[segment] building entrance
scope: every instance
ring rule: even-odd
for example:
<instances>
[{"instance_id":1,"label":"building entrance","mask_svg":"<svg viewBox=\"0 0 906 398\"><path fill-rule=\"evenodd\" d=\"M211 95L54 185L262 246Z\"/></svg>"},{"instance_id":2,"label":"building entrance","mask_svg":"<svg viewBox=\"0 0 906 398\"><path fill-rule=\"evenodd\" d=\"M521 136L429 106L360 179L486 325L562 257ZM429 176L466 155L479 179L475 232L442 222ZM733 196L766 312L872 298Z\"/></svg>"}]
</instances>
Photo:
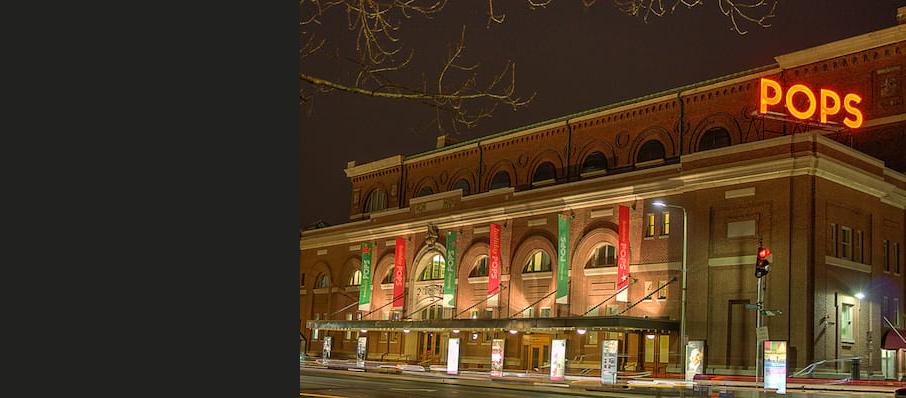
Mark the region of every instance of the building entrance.
<instances>
[{"instance_id":1,"label":"building entrance","mask_svg":"<svg viewBox=\"0 0 906 398\"><path fill-rule=\"evenodd\" d=\"M521 355L521 360L524 365L525 372L543 372L549 365L550 350L551 340L551 336L545 335L532 335L523 335Z\"/></svg>"}]
</instances>

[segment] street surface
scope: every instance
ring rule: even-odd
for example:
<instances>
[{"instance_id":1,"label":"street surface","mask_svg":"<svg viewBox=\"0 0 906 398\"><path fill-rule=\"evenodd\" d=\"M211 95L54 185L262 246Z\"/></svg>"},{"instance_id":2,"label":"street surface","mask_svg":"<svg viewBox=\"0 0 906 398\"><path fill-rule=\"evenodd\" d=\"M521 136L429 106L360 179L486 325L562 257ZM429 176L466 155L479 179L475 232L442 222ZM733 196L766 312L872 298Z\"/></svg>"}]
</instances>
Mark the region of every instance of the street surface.
<instances>
[{"instance_id":1,"label":"street surface","mask_svg":"<svg viewBox=\"0 0 906 398\"><path fill-rule=\"evenodd\" d=\"M418 397L445 398L497 397L504 398L560 398L572 395L569 388L564 388L562 393L542 391L530 391L440 383L424 382L393 378L372 378L346 371L320 371L314 372L301 368L300 387L300 397L337 398L362 398L366 397L385 398ZM789 391L784 395L763 392L748 388L716 388L711 391L711 397L730 398L780 397L810 398L871 397L892 397L893 393L832 392L808 393ZM689 397L700 396L687 389L669 388L633 389L625 392L594 392L595 395L603 397Z\"/></svg>"}]
</instances>

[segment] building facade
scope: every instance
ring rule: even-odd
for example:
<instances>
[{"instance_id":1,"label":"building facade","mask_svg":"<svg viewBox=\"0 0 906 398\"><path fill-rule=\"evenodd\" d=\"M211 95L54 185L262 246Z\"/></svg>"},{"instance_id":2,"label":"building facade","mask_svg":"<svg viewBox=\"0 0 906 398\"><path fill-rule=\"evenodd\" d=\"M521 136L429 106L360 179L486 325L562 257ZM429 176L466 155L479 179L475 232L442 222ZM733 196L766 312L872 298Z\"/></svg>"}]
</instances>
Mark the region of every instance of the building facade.
<instances>
[{"instance_id":1,"label":"building facade","mask_svg":"<svg viewBox=\"0 0 906 398\"><path fill-rule=\"evenodd\" d=\"M903 325L906 224L906 107L903 84L906 55L906 24L775 57L775 64L460 143L442 143L428 152L360 164L349 162L346 173L352 186L349 223L301 233L300 294L303 343L309 355L320 355L324 336L332 339L332 356L354 356L358 337L367 335L368 359L444 365L448 337L461 338L460 367L488 369L492 339L504 339L505 369L546 371L552 339L567 339L567 372L599 371L602 339L619 340L621 372L679 373L684 358L683 328L688 340L704 340L706 373L753 374L757 349L754 305L757 299L756 252L760 245L770 249L770 273L763 277L764 307L774 312L763 319L771 340L788 340L790 369L797 370L824 359L816 373L848 372L851 358L861 357L863 373L897 379L903 374L905 344L894 329ZM629 207L629 301L616 301L618 210ZM569 216L567 304L556 304L560 215ZM495 306L487 301L491 223L500 225L500 296ZM455 308L441 306L447 256L444 235L456 231ZM393 306L396 251L405 261L403 307ZM372 264L369 283L362 284L363 245L369 244ZM359 311L359 289L370 289L371 304ZM397 237L405 240L405 250L396 248Z\"/></svg>"}]
</instances>

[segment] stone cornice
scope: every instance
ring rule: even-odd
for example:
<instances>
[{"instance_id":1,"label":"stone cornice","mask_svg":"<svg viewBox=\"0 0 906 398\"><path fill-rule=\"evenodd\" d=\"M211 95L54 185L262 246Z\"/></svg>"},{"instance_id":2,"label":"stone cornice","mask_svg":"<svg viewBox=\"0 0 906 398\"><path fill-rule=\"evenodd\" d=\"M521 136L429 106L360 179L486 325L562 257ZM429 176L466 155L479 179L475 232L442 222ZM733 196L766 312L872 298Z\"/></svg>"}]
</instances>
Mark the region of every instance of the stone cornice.
<instances>
[{"instance_id":1,"label":"stone cornice","mask_svg":"<svg viewBox=\"0 0 906 398\"><path fill-rule=\"evenodd\" d=\"M856 36L782 55L776 56L775 59L782 69L788 69L854 53L906 40L906 25L897 25L892 27Z\"/></svg>"},{"instance_id":2,"label":"stone cornice","mask_svg":"<svg viewBox=\"0 0 906 398\"><path fill-rule=\"evenodd\" d=\"M360 165L347 168L344 170L347 177L354 177L395 166L402 165L403 155L396 155L387 158L367 163Z\"/></svg>"}]
</instances>

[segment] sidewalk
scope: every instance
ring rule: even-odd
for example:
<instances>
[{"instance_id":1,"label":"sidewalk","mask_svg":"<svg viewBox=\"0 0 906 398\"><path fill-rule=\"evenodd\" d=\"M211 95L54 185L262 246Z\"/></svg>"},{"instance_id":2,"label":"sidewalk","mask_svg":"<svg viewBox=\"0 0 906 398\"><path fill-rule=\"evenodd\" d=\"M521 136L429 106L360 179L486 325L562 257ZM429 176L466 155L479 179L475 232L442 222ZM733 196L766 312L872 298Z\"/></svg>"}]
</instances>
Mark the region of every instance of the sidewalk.
<instances>
[{"instance_id":1,"label":"sidewalk","mask_svg":"<svg viewBox=\"0 0 906 398\"><path fill-rule=\"evenodd\" d=\"M456 375L448 375L441 366L428 369L415 365L398 365L367 360L364 368L357 368L354 360L330 360L326 365L320 359L306 361L299 364L306 371L336 374L338 370L350 375L377 378L395 378L412 381L466 385L473 386L550 392L589 396L613 396L606 394L616 392L653 393L664 396L691 394L705 396L715 395L721 389L756 389L762 384L756 385L753 377L700 375L694 383L678 379L619 376L616 384L604 385L597 376L567 375L563 381L551 381L546 374L534 373L505 372L502 377L493 377L486 371L461 371ZM892 396L896 389L906 387L906 383L900 382L854 381L845 382L814 379L801 379L789 378L787 385L787 392L844 392Z\"/></svg>"}]
</instances>

